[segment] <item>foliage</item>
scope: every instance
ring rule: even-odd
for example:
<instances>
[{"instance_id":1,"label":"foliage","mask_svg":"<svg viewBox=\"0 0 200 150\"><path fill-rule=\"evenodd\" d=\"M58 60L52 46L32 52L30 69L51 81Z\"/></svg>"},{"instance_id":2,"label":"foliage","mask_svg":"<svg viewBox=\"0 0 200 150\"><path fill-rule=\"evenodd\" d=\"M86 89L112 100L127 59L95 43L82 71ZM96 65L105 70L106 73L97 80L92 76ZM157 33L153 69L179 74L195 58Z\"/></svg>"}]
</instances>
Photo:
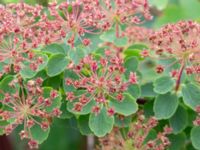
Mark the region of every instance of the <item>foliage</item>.
<instances>
[{"instance_id":1,"label":"foliage","mask_svg":"<svg viewBox=\"0 0 200 150\"><path fill-rule=\"evenodd\" d=\"M167 0L162 1L154 0L135 0L131 1L117 0L74 0L76 1L53 2L48 4L48 1L40 1L40 5L31 5L36 1L26 1L22 2L8 1L12 3L0 6L0 134L10 135L15 129L19 134L21 139L28 139L29 148L38 148L40 143L44 147L46 140L53 135L59 122L65 123L73 120L82 135L92 135L100 137L100 144L97 149L111 149L160 150L185 150L189 147L200 150L200 60L200 25L197 19L200 6L199 1L191 0L191 4L184 0L179 1L179 6L171 3ZM145 23L146 26L151 26L150 22L158 29L148 28L140 24ZM108 145L105 141L117 142L117 145ZM156 13L154 19L150 11L150 6ZM115 136L119 138L114 141L110 140ZM196 9L191 8L192 3ZM192 16L189 11L194 12ZM194 19L192 20L181 20L183 19Z\"/></svg>"}]
</instances>

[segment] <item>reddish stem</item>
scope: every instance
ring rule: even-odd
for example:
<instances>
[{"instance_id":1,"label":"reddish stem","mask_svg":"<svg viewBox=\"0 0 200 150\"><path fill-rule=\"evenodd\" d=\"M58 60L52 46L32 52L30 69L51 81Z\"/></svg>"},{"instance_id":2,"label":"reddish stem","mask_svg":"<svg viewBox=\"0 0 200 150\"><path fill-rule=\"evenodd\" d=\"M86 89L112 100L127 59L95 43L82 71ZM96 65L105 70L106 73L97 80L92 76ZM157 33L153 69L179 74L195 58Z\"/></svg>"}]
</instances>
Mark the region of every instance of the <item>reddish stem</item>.
<instances>
[{"instance_id":1,"label":"reddish stem","mask_svg":"<svg viewBox=\"0 0 200 150\"><path fill-rule=\"evenodd\" d=\"M119 25L120 24L116 23L116 37L119 38Z\"/></svg>"},{"instance_id":2,"label":"reddish stem","mask_svg":"<svg viewBox=\"0 0 200 150\"><path fill-rule=\"evenodd\" d=\"M178 80L177 78L175 90L177 92L179 90L181 79L185 65L184 60L183 62L180 69L178 76Z\"/></svg>"}]
</instances>

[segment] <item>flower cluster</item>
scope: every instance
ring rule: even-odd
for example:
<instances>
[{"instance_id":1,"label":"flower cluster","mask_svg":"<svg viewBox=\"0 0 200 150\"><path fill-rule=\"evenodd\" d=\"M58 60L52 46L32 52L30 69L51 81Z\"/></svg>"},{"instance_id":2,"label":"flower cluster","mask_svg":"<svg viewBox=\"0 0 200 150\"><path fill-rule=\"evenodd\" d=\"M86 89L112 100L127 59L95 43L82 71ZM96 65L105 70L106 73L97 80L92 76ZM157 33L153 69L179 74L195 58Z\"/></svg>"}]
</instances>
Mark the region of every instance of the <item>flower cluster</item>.
<instances>
[{"instance_id":1,"label":"flower cluster","mask_svg":"<svg viewBox=\"0 0 200 150\"><path fill-rule=\"evenodd\" d=\"M184 70L188 75L189 75L193 74L197 76L199 76L200 72L199 71L200 43L199 45L200 37L199 35L200 31L200 26L197 22L189 21L181 21L175 24L169 24L160 29L152 34L149 39L151 44L151 48L155 51L154 56L156 55L160 59L169 59L173 58L177 59L171 64L168 66L171 66L177 63L180 63L180 69L178 70L172 70L172 75L177 78L177 85L176 89L178 90L178 86L180 81L181 76ZM166 66L160 66L158 67L159 73L160 73L164 71L165 67Z\"/></svg>"},{"instance_id":2,"label":"flower cluster","mask_svg":"<svg viewBox=\"0 0 200 150\"><path fill-rule=\"evenodd\" d=\"M136 121L132 123L126 136L125 137L121 134L120 129L121 128L115 128L110 134L105 137L99 139L100 143L100 147L97 149L102 150L100 149L107 150L122 150L126 149L127 150L131 149L140 150L164 150L170 145L170 141L166 136L172 132L172 129L166 126L163 132L159 132L155 138L150 140L146 141L146 139L148 135L153 128L157 126L158 122L157 121L154 117L149 118L145 118L142 112L138 112L137 120Z\"/></svg>"},{"instance_id":3,"label":"flower cluster","mask_svg":"<svg viewBox=\"0 0 200 150\"><path fill-rule=\"evenodd\" d=\"M26 84L22 81L21 77L16 78L12 77L8 77L4 79L7 85L6 85L9 90L3 89L2 88L0 92L1 98L0 102L5 106L1 108L0 113L1 120L7 122L7 125L0 127L4 129L5 134L8 135L16 128L20 125L23 125L23 128L19 134L20 134L21 139L29 139L28 145L32 148L38 148L38 142L33 135L34 130L33 128L37 127L41 128L44 132L48 130L50 125L49 119L52 117L57 117L62 113L59 109L55 103L59 98L59 93L53 89L49 90L40 87L43 81L40 77L35 80L29 80Z\"/></svg>"},{"instance_id":4,"label":"flower cluster","mask_svg":"<svg viewBox=\"0 0 200 150\"><path fill-rule=\"evenodd\" d=\"M142 15L141 14L148 20L152 19L152 17L149 12L149 7L147 1L148 0L132 0L134 1L128 0L115 0L113 5L112 1L111 3L111 0L107 0L104 2L104 6L100 6L99 9L102 10L103 17L104 23L104 28L107 29L108 29L114 25L115 25L116 32L116 36L119 37L120 35L120 25L124 24L129 25L134 24L138 24L142 22L141 17L136 15L138 14Z\"/></svg>"},{"instance_id":5,"label":"flower cluster","mask_svg":"<svg viewBox=\"0 0 200 150\"><path fill-rule=\"evenodd\" d=\"M119 35L119 25L122 24L132 22L136 23L140 22L140 18L137 14L143 14L146 19L150 19L149 8L148 4L146 0L133 0L135 1L127 0L114 0L114 6L112 5L110 0L107 0L103 3L98 0L79 0L72 2L64 2L60 4L54 3L49 4L48 11L44 11L43 7L39 5L33 6L28 5L24 3L13 4L9 4L5 6L0 5L0 62L5 64L3 70L1 70L1 74L10 72L12 68L12 65L14 65L14 70L17 74L23 67L23 61L31 61L30 64L35 66L30 66L33 70L37 68L40 63L42 62L41 58L36 59L36 63L35 60L31 60L33 54L32 50L41 46L56 42L66 41L65 40L67 37L67 42L73 49L75 41L77 40L77 38L81 41L83 45L87 46L91 43L90 39L86 38L80 38L86 34L96 34L108 29L114 24L116 24L116 34Z\"/></svg>"},{"instance_id":6,"label":"flower cluster","mask_svg":"<svg viewBox=\"0 0 200 150\"><path fill-rule=\"evenodd\" d=\"M38 66L43 63L43 61L42 57L35 57L35 55L32 50L36 48L40 45L42 45L46 44L45 37L46 39L47 34L45 34L43 28L39 24L37 20L42 16L42 6L36 5L38 6L30 6L24 3L20 3L16 4L11 4L4 6L0 6L0 59L0 63L4 64L3 70L0 71L2 76L3 73L8 73L12 71L12 68L15 73L21 72L19 71L25 66L23 66L25 61L29 62L31 70L37 70Z\"/></svg>"},{"instance_id":7,"label":"flower cluster","mask_svg":"<svg viewBox=\"0 0 200 150\"><path fill-rule=\"evenodd\" d=\"M153 34L153 30L152 29L144 28L146 27L134 26L131 26L127 27L123 34L127 37L128 37L129 42L130 44L135 43L140 43L140 42L144 43L148 43L149 40L147 39Z\"/></svg>"},{"instance_id":8,"label":"flower cluster","mask_svg":"<svg viewBox=\"0 0 200 150\"><path fill-rule=\"evenodd\" d=\"M82 93L78 95L77 96L75 92L68 92L66 93L67 97L67 100L71 102L76 101L74 104L74 110L78 112L82 110L84 106L88 105L87 104L93 100L97 103L96 104L92 109L92 112L98 114L100 110L102 104L106 106L107 106L110 98L117 100L121 102L123 101L123 94L127 89L129 85L133 84L137 84L137 78L136 73L132 72L130 72L129 80L125 82L124 75L125 69L123 65L123 59L120 58L115 56L109 55L108 54L104 57L102 57L98 60L97 60L93 57L90 55L81 60L80 64L76 65L74 65L72 69L75 74L77 77L76 79L68 78L66 78L66 85L68 86L72 86L76 89L82 91ZM114 112L113 108L107 108L108 113L113 116Z\"/></svg>"},{"instance_id":9,"label":"flower cluster","mask_svg":"<svg viewBox=\"0 0 200 150\"><path fill-rule=\"evenodd\" d=\"M193 123L194 125L199 126L200 126L200 106L197 106L196 108L197 116Z\"/></svg>"}]
</instances>

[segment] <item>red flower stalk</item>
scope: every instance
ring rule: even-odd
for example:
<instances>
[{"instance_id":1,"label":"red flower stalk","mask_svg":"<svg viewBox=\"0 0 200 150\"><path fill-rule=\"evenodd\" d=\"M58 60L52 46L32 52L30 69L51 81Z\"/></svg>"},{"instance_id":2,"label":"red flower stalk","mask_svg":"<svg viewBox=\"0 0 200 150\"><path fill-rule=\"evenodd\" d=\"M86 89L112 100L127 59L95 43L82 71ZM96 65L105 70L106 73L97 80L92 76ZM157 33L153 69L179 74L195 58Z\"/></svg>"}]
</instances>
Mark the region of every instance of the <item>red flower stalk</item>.
<instances>
[{"instance_id":1,"label":"red flower stalk","mask_svg":"<svg viewBox=\"0 0 200 150\"><path fill-rule=\"evenodd\" d=\"M179 63L181 64L176 77L177 77L176 92L179 88L180 82L183 71L186 71L187 74L193 74L199 76L199 66L200 60L199 62L200 50L199 52L200 46L199 42L200 38L199 34L200 32L200 24L190 21L181 21L175 24L169 24L165 26L161 29L157 31L149 37L151 44L151 48L152 48L159 59L167 59L174 58L177 60L170 65L170 66L175 65L173 64Z\"/></svg>"},{"instance_id":2,"label":"red flower stalk","mask_svg":"<svg viewBox=\"0 0 200 150\"><path fill-rule=\"evenodd\" d=\"M92 110L92 112L98 114L101 107L103 105L107 106L108 103L110 98L120 101L123 101L123 94L127 89L129 85L138 83L137 82L137 78L135 73L130 73L130 77L129 81L125 81L124 79L124 75L125 69L123 66L123 61L121 58L114 56L105 56L105 58L102 57L98 60L91 56L87 56L81 60L80 64L76 65L74 65L72 69L75 74L74 77L78 77L76 78L66 78L66 84L67 86L71 86L78 90L80 90L83 92L81 94L77 95L77 91L65 93L67 94L67 100L72 101L76 101L74 104L74 110L77 111L81 111L87 104L93 100L97 103L96 104ZM111 108L108 108L108 113L109 115L113 115L115 111Z\"/></svg>"},{"instance_id":3,"label":"red flower stalk","mask_svg":"<svg viewBox=\"0 0 200 150\"><path fill-rule=\"evenodd\" d=\"M48 130L50 125L49 118L53 117L58 116L60 115L60 111L58 108L54 108L53 104L55 100L59 96L58 92L54 90L50 91L49 96L49 97L44 96L44 93L43 88L39 87L41 86L41 82L36 82L42 79L37 79L36 81L32 80L29 80L26 84L22 82L22 80L19 76L18 79L12 79L8 84L9 91L11 91L11 93L7 93L7 91L2 89L0 95L1 93L2 98L0 101L3 105L4 106L1 110L0 117L1 115L2 120L8 121L9 124L5 126L1 126L4 130L6 135L10 134L15 128L22 124L24 128L21 130L20 135L21 139L28 139L30 140L28 144L29 144L30 148L37 148L38 146L38 142L36 141L32 135L32 127L37 126L38 126L44 131Z\"/></svg>"}]
</instances>

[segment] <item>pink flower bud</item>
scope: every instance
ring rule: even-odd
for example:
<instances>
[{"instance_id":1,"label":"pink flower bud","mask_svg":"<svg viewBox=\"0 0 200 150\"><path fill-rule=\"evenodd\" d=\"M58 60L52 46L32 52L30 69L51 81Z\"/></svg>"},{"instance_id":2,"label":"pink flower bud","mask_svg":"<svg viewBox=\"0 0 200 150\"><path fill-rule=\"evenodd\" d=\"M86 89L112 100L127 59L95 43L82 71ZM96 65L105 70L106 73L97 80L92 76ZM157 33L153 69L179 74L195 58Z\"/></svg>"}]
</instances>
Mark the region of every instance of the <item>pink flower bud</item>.
<instances>
[{"instance_id":1,"label":"pink flower bud","mask_svg":"<svg viewBox=\"0 0 200 150\"><path fill-rule=\"evenodd\" d=\"M115 112L114 108L109 108L107 111L107 112L109 116L113 116L115 113Z\"/></svg>"},{"instance_id":2,"label":"pink flower bud","mask_svg":"<svg viewBox=\"0 0 200 150\"><path fill-rule=\"evenodd\" d=\"M137 77L136 73L130 72L129 78L129 82L132 84L137 84Z\"/></svg>"},{"instance_id":3,"label":"pink flower bud","mask_svg":"<svg viewBox=\"0 0 200 150\"><path fill-rule=\"evenodd\" d=\"M42 122L41 125L41 127L44 131L48 129L49 127L49 123L47 122Z\"/></svg>"},{"instance_id":4,"label":"pink flower bud","mask_svg":"<svg viewBox=\"0 0 200 150\"><path fill-rule=\"evenodd\" d=\"M35 140L31 139L28 143L28 144L31 150L32 149L38 149L38 142Z\"/></svg>"}]
</instances>

